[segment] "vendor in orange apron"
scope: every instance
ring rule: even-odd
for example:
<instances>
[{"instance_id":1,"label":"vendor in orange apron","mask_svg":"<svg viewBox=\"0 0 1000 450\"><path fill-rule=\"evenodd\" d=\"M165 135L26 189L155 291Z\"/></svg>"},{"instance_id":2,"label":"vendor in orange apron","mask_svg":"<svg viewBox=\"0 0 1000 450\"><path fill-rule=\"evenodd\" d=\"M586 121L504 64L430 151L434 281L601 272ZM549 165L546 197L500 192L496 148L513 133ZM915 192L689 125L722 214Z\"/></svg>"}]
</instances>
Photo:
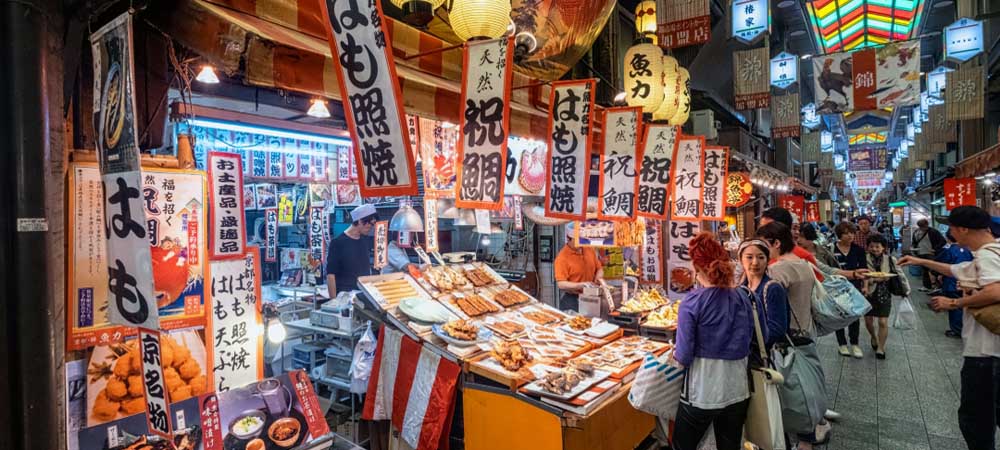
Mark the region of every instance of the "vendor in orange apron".
<instances>
[{"instance_id":1,"label":"vendor in orange apron","mask_svg":"<svg viewBox=\"0 0 1000 450\"><path fill-rule=\"evenodd\" d=\"M602 265L594 249L581 247L576 244L575 237L575 222L571 222L565 227L566 244L556 257L554 264L555 279L558 287L562 293L558 306L560 310L579 311L579 296L586 286L598 285L600 280L603 276L603 270Z\"/></svg>"}]
</instances>

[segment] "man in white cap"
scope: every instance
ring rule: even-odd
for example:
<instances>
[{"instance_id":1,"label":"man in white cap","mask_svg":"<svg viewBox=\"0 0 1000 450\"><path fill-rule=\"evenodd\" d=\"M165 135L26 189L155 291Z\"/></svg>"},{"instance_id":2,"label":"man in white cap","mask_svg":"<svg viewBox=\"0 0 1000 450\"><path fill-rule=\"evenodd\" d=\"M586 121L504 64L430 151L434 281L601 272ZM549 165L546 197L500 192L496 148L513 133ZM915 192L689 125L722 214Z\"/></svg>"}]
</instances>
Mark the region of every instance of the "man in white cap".
<instances>
[{"instance_id":1,"label":"man in white cap","mask_svg":"<svg viewBox=\"0 0 1000 450\"><path fill-rule=\"evenodd\" d=\"M373 234L378 217L375 207L369 203L354 208L351 213L352 225L340 235L331 241L327 258L327 284L331 298L335 297L338 292L357 290L357 283L358 277L372 274L372 265L371 258L374 248Z\"/></svg>"},{"instance_id":2,"label":"man in white cap","mask_svg":"<svg viewBox=\"0 0 1000 450\"><path fill-rule=\"evenodd\" d=\"M585 286L597 284L603 277L603 267L596 253L593 249L576 246L575 235L575 222L571 222L565 227L566 244L559 253L554 262L555 279L558 287L563 293L558 305L560 310L579 310L579 297Z\"/></svg>"}]
</instances>

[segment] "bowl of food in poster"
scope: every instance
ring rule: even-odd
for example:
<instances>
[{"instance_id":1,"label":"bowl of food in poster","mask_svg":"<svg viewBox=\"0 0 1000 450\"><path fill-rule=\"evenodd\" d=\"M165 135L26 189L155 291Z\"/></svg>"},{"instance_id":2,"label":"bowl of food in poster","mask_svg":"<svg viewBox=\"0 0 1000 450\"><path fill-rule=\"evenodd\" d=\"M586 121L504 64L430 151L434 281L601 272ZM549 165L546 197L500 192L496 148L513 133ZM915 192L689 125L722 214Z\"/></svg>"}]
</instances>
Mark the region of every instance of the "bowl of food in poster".
<instances>
[{"instance_id":1,"label":"bowl of food in poster","mask_svg":"<svg viewBox=\"0 0 1000 450\"><path fill-rule=\"evenodd\" d=\"M695 277L694 273L690 268L684 267L675 267L670 270L670 291L677 293L685 293L693 289L695 282Z\"/></svg>"},{"instance_id":2,"label":"bowl of food in poster","mask_svg":"<svg viewBox=\"0 0 1000 450\"><path fill-rule=\"evenodd\" d=\"M285 417L277 420L272 423L268 429L268 436L270 440L280 447L287 448L295 444L301 431L301 421L291 417Z\"/></svg>"},{"instance_id":3,"label":"bowl of food in poster","mask_svg":"<svg viewBox=\"0 0 1000 450\"><path fill-rule=\"evenodd\" d=\"M230 422L228 429L231 435L239 439L245 440L257 437L264 428L267 418L265 413L260 410L249 410L243 412Z\"/></svg>"}]
</instances>

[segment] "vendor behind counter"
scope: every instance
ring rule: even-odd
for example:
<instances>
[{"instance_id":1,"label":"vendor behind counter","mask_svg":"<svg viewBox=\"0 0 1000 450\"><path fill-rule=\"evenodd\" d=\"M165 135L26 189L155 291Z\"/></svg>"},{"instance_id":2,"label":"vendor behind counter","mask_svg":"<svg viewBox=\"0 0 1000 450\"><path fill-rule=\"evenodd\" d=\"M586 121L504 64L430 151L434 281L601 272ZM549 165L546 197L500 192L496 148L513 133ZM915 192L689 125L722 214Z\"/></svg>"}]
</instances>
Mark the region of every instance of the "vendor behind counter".
<instances>
[{"instance_id":1,"label":"vendor behind counter","mask_svg":"<svg viewBox=\"0 0 1000 450\"><path fill-rule=\"evenodd\" d=\"M345 231L330 242L327 258L326 276L327 284L331 298L335 297L337 293L347 291L356 290L358 278L362 276L372 275L372 254L374 250L374 230L378 217L375 207L370 204L365 204L355 208L350 212L352 223Z\"/></svg>"},{"instance_id":2,"label":"vendor behind counter","mask_svg":"<svg viewBox=\"0 0 1000 450\"><path fill-rule=\"evenodd\" d=\"M565 227L566 244L559 253L554 262L555 279L558 287L563 293L560 298L558 307L562 310L568 310L579 311L579 296L585 287L598 284L603 277L603 267L594 249L577 246L575 240L575 222L571 222Z\"/></svg>"}]
</instances>

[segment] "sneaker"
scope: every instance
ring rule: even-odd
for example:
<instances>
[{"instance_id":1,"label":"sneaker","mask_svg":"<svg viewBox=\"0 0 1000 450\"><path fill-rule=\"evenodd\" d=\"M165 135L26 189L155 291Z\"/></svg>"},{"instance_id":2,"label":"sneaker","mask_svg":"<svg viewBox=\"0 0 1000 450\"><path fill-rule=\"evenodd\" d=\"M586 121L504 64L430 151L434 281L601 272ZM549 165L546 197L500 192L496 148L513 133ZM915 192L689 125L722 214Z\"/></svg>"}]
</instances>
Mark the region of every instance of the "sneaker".
<instances>
[{"instance_id":1,"label":"sneaker","mask_svg":"<svg viewBox=\"0 0 1000 450\"><path fill-rule=\"evenodd\" d=\"M830 421L834 421L838 420L842 418L842 414L839 413L833 410L831 410L827 409L824 414L824 418Z\"/></svg>"},{"instance_id":2,"label":"sneaker","mask_svg":"<svg viewBox=\"0 0 1000 450\"><path fill-rule=\"evenodd\" d=\"M847 345L840 345L838 351L841 356L850 356L850 352Z\"/></svg>"},{"instance_id":3,"label":"sneaker","mask_svg":"<svg viewBox=\"0 0 1000 450\"><path fill-rule=\"evenodd\" d=\"M859 359L863 358L864 355L861 348L857 345L853 345L855 346L852 346L852 353L853 357Z\"/></svg>"},{"instance_id":4,"label":"sneaker","mask_svg":"<svg viewBox=\"0 0 1000 450\"><path fill-rule=\"evenodd\" d=\"M961 333L949 329L944 332L945 336L953 338L961 338Z\"/></svg>"}]
</instances>

